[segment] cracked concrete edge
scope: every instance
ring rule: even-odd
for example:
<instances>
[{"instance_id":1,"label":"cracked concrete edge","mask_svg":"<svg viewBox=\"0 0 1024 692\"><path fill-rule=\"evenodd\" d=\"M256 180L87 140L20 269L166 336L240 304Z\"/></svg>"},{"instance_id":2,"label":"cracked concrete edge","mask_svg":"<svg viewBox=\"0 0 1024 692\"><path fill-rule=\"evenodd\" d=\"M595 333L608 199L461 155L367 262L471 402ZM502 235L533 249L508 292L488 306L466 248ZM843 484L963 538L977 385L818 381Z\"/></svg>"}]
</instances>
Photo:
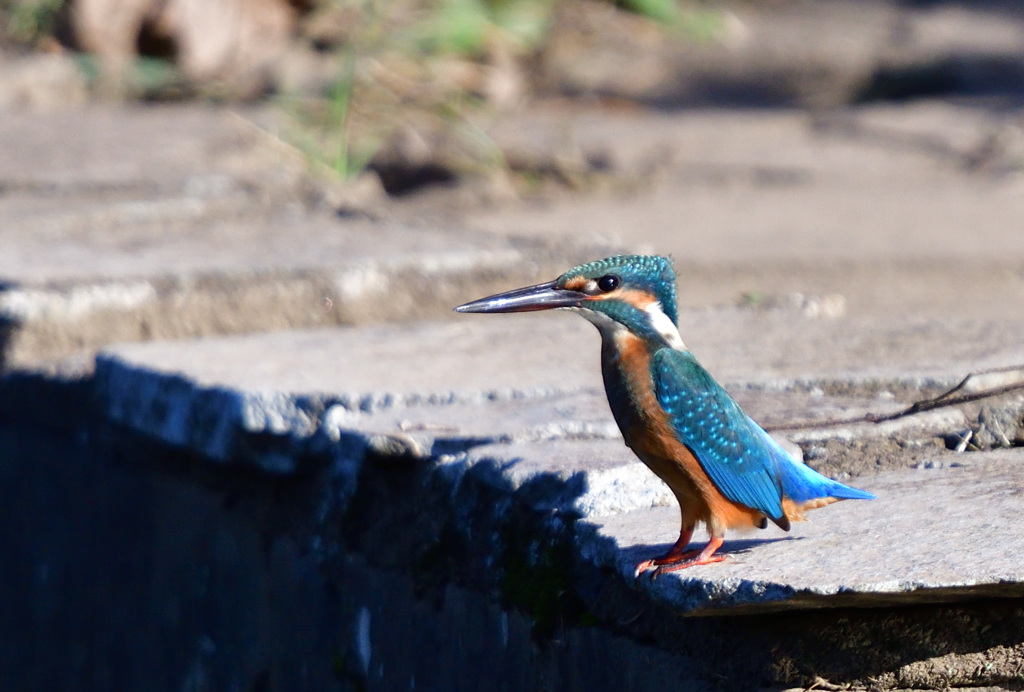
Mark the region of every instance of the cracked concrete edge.
<instances>
[{"instance_id":1,"label":"cracked concrete edge","mask_svg":"<svg viewBox=\"0 0 1024 692\"><path fill-rule=\"evenodd\" d=\"M561 426L552 423L541 432L529 427L516 436L447 439L444 435L426 432L364 433L357 428L367 414L408 407L471 404L521 399L543 399L561 391L552 389L512 390L463 392L459 391L417 392L398 394L383 392L336 394L319 393L297 394L275 391L249 391L198 384L184 375L137 366L114 355L100 353L96 357L92 383L101 415L109 422L168 445L183 448L219 463L241 460L269 473L294 473L304 451L326 452L331 444L352 435L361 437L366 448L381 456L450 457L481 444L581 436L581 427L572 420Z\"/></svg>"},{"instance_id":2,"label":"cracked concrete edge","mask_svg":"<svg viewBox=\"0 0 1024 692\"><path fill-rule=\"evenodd\" d=\"M181 374L155 371L104 353L98 354L92 382L102 417L134 433L206 457L215 463L244 462L271 474L295 473L304 454L315 453L337 461L370 453L383 457L401 457L431 460L454 488L471 468L477 479L502 493L516 494L534 509L591 517L671 502L671 493L651 472L631 461L583 471L553 467L524 469L516 464L522 451L517 445L563 440L568 444L609 444L609 430L572 422L546 424L542 431L529 427L483 438L455 436L424 431L384 433L359 430L367 414L406 407L469 404L521 399L538 402L558 392L544 390L414 393L402 395L384 393L354 394L293 394L271 391L244 391L200 385ZM346 467L355 474L359 468L350 464Z\"/></svg>"}]
</instances>

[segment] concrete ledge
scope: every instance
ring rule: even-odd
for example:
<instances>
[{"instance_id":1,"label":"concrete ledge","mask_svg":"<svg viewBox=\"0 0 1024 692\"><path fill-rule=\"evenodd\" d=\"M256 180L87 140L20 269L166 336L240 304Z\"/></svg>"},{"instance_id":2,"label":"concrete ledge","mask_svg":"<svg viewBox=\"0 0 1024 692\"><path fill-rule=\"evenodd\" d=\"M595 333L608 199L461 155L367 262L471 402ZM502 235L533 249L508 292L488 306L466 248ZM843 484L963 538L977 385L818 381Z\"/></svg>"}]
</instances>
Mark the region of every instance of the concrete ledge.
<instances>
[{"instance_id":1,"label":"concrete ledge","mask_svg":"<svg viewBox=\"0 0 1024 692\"><path fill-rule=\"evenodd\" d=\"M1024 595L1024 569L1017 557L1024 548L1014 527L1022 505L1019 490L1024 479L1024 452L1012 451L962 455L950 468L886 473L856 482L880 496L875 503L846 502L812 514L808 523L796 524L789 534L774 531L727 542L726 553L732 556L726 563L687 570L674 579L659 579L649 587L652 597L684 613L763 612L794 608L872 607ZM650 544L654 519L663 529L654 536L667 546L674 541L675 508L589 520L580 547L596 561L613 568L627 578L636 562L663 547ZM998 540L979 540L979 536L998 536ZM986 507L979 517L978 506Z\"/></svg>"},{"instance_id":2,"label":"concrete ledge","mask_svg":"<svg viewBox=\"0 0 1024 692\"><path fill-rule=\"evenodd\" d=\"M941 438L964 419L941 412L906 420L884 432L866 426L802 432L796 440L811 463L879 494L879 501L842 503L817 511L787 534L772 529L727 541L728 562L649 579L633 579L632 565L674 541L679 516L669 493L622 445L606 408L596 365L597 337L585 322L551 314L518 320L459 321L304 331L108 347L91 370L70 363L63 373L7 375L1 381L9 403L35 392L35 417L63 398L64 410L92 408L92 418L71 428L127 446L124 468L143 478L159 477L190 494L222 488L231 526L253 523L264 537L287 530L292 550L330 579L362 579L362 567L408 580L411 599L461 586L491 604L487 622L525 615L540 640L572 638L588 656L613 645L595 643L613 631L626 636L622 648L653 641L679 678L750 690L754 681L810 684L814 677L895 687L903 680L937 680L920 666L953 650L987 651L1013 640L1024 578L1015 556L1024 548L1013 521L1021 512L1021 451L963 454L946 451ZM787 361L766 362L758 348L716 347L715 339L734 339L749 328L770 343L803 326L810 335L828 333L801 317L727 310L684 314L682 321L695 335L704 321L722 325L702 346L754 417L777 423L834 413L890 409L959 377L965 364L935 362L915 370L886 353L893 370L874 367L862 377L799 370ZM864 337L917 358L914 344L877 333ZM361 640L362 604L351 611L353 652ZM1005 667L990 675L957 677L961 682L998 681ZM373 618L389 616L389 627L402 619L377 602ZM985 353L988 359L1014 356L1011 351Z\"/></svg>"},{"instance_id":3,"label":"concrete ledge","mask_svg":"<svg viewBox=\"0 0 1024 692\"><path fill-rule=\"evenodd\" d=\"M341 509L358 500L364 464L411 464L453 504L444 512L472 516L457 498L468 478L491 489L498 504L519 503L527 512L553 516L571 535L575 558L600 571L610 570L625 588L638 589L670 612L692 614L766 612L787 609L863 607L1024 595L1024 570L1012 556L1024 549L1011 525L1024 507L1013 488L1022 482L1019 451L957 456L943 450L940 438L963 421L961 412L940 411L888 425L804 432L796 440L817 448L826 440L898 442L924 471L897 471L908 465L903 458L875 459L870 445L857 457L833 462L833 474L892 468L854 481L879 495L878 502L845 502L816 512L786 535L773 529L727 542L728 562L651 579L632 580L633 565L675 539L678 518L670 493L622 446L592 368L558 348L501 346L509 324L496 321L472 326L449 323L279 334L178 344L128 345L111 349L98 358L94 382L103 414L114 424L221 462L247 460L268 473L293 473L310 456L332 458L347 475L343 485L357 496L337 497ZM887 377L878 371L863 381L839 378L818 380L820 385L845 394L808 393L808 381L773 376L737 393L748 408L799 419L864 410L887 410L904 405L893 396L871 399L880 382L899 383L898 370ZM556 344L576 343L578 325L545 317L536 334L552 328ZM502 563L480 535L468 539L485 552L472 558L483 565ZM999 534L1000 541L978 545L978 535ZM379 497L378 502L404 503L401 493ZM902 399L916 394L904 373ZM488 530L506 531L500 511ZM983 502L989 509L981 515L973 509ZM237 369L235 362L263 364Z\"/></svg>"}]
</instances>

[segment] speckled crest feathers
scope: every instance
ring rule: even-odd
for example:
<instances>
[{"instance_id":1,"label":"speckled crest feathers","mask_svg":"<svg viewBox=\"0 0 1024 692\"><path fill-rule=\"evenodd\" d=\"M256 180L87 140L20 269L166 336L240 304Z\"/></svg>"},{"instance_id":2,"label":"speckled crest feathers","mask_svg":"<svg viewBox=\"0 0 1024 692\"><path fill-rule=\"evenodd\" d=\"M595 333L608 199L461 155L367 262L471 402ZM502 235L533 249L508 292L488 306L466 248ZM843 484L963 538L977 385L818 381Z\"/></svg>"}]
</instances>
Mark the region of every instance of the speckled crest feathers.
<instances>
[{"instance_id":1,"label":"speckled crest feathers","mask_svg":"<svg viewBox=\"0 0 1024 692\"><path fill-rule=\"evenodd\" d=\"M615 274L625 282L636 288L651 293L660 303L663 311L675 325L678 321L676 290L676 275L671 257L652 255L620 255L579 265L569 270L557 279L557 284L563 288L569 280L580 276L595 280L609 274Z\"/></svg>"}]
</instances>

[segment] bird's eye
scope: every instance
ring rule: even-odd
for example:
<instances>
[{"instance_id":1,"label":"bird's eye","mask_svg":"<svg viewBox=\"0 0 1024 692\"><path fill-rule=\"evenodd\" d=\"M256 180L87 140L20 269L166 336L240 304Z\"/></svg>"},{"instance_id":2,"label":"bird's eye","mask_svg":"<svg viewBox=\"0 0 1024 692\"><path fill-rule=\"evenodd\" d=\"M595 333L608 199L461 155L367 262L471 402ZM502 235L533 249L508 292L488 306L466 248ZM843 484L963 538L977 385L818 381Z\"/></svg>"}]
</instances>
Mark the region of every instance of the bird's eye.
<instances>
[{"instance_id":1,"label":"bird's eye","mask_svg":"<svg viewBox=\"0 0 1024 692\"><path fill-rule=\"evenodd\" d=\"M606 293L611 291L618 287L620 283L620 279L618 276L609 274L602 277L597 281L597 286L601 291Z\"/></svg>"}]
</instances>

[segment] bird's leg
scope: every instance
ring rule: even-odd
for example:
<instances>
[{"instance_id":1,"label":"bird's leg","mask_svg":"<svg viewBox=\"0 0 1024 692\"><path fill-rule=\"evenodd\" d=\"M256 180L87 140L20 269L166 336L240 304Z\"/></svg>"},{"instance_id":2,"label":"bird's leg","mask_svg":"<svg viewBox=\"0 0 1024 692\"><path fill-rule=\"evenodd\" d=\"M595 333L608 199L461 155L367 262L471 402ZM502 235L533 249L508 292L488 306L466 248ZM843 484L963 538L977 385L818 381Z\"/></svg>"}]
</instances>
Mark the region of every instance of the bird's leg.
<instances>
[{"instance_id":1,"label":"bird's leg","mask_svg":"<svg viewBox=\"0 0 1024 692\"><path fill-rule=\"evenodd\" d=\"M646 560L638 563L635 569L634 576L637 577L646 570L666 564L673 563L684 558L688 553L683 551L689 543L694 529L692 525L689 527L684 523L677 540L669 550L664 554L658 557Z\"/></svg>"}]
</instances>

